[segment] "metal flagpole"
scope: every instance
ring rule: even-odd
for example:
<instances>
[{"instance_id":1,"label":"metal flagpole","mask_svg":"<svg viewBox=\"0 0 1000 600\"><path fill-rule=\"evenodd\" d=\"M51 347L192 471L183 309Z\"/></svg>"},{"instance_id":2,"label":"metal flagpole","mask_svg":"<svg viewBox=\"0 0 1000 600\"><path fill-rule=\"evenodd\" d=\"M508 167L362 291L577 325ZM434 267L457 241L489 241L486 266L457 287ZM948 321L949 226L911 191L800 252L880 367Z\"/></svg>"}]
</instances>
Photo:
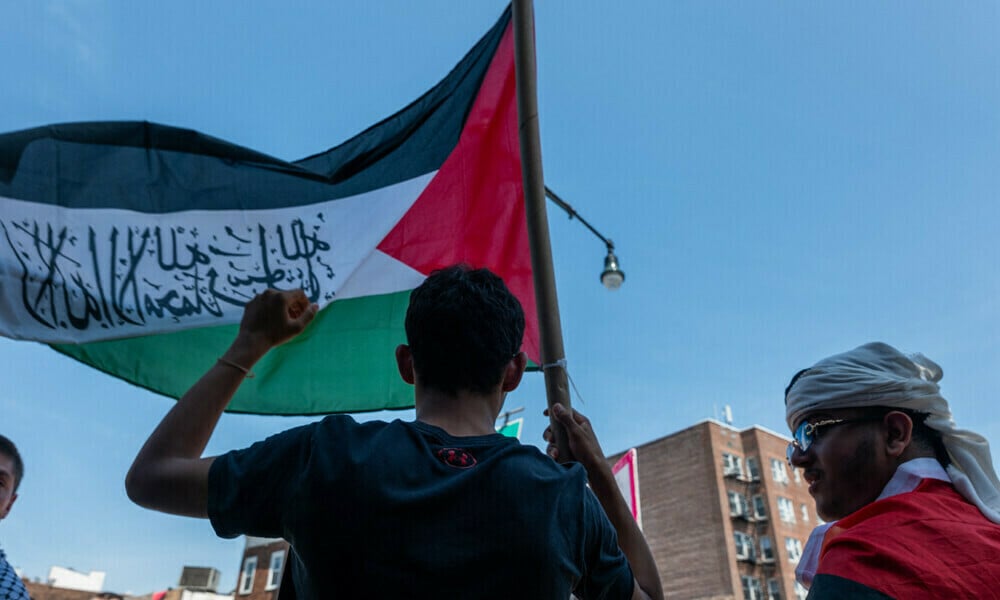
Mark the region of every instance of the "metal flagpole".
<instances>
[{"instance_id":1,"label":"metal flagpole","mask_svg":"<svg viewBox=\"0 0 1000 600\"><path fill-rule=\"evenodd\" d=\"M541 361L545 379L547 402L550 409L556 402L570 409L568 381L555 282L545 202L545 188L542 168L536 87L536 73L533 6L531 0L512 0L515 66L520 149L528 233L539 327ZM567 443L565 430L555 419L550 417L551 426L561 462L573 459Z\"/></svg>"}]
</instances>

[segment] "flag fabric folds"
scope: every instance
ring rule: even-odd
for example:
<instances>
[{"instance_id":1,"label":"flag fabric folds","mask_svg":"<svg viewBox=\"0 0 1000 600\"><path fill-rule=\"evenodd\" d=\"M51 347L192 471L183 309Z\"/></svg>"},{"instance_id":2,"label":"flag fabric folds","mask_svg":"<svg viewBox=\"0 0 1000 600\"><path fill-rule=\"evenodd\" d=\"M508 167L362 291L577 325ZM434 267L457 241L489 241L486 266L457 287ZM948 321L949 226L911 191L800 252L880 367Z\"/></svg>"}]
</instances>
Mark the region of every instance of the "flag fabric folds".
<instances>
[{"instance_id":1,"label":"flag fabric folds","mask_svg":"<svg viewBox=\"0 0 1000 600\"><path fill-rule=\"evenodd\" d=\"M393 349L405 340L403 322L409 291L434 269L460 262L497 271L524 305L527 321L524 349L532 361L539 363L538 330L525 219L517 127L513 44L509 10L440 83L404 109L331 150L291 163L193 131L145 122L101 122L54 125L0 135L0 336L49 343L54 349L105 372L161 394L178 398L220 356L234 337L244 304L263 288L302 288L322 308L307 332L271 352L255 367L256 377L244 382L228 409L234 412L299 415L412 407L412 390L397 375Z\"/></svg>"}]
</instances>

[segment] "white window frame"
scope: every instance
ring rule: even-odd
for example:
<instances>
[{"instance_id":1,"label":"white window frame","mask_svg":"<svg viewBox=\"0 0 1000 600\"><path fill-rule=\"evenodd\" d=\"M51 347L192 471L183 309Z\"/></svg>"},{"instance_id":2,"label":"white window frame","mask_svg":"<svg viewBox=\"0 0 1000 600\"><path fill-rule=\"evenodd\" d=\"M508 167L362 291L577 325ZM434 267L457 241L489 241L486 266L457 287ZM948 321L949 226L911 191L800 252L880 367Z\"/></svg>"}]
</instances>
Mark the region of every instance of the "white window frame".
<instances>
[{"instance_id":1,"label":"white window frame","mask_svg":"<svg viewBox=\"0 0 1000 600\"><path fill-rule=\"evenodd\" d=\"M748 516L748 506L746 497L741 493L733 491L727 491L727 497L730 509L730 516L735 517L743 517Z\"/></svg>"},{"instance_id":2,"label":"white window frame","mask_svg":"<svg viewBox=\"0 0 1000 600\"><path fill-rule=\"evenodd\" d=\"M789 563L796 564L800 561L802 554L802 544L800 540L796 538L786 537L785 542L786 552L788 553Z\"/></svg>"},{"instance_id":3,"label":"white window frame","mask_svg":"<svg viewBox=\"0 0 1000 600\"><path fill-rule=\"evenodd\" d=\"M273 590L279 587L281 579L281 574L283 570L285 557L285 550L279 550L272 553L270 558L267 584L264 589L267 591Z\"/></svg>"},{"instance_id":4,"label":"white window frame","mask_svg":"<svg viewBox=\"0 0 1000 600\"><path fill-rule=\"evenodd\" d=\"M797 522L795 512L794 504L791 499L782 496L778 496L777 501L779 515L781 520L787 523L794 524Z\"/></svg>"},{"instance_id":5,"label":"white window frame","mask_svg":"<svg viewBox=\"0 0 1000 600\"><path fill-rule=\"evenodd\" d=\"M782 591L781 580L772 578L767 580L767 596L768 600L782 600Z\"/></svg>"},{"instance_id":6,"label":"white window frame","mask_svg":"<svg viewBox=\"0 0 1000 600\"><path fill-rule=\"evenodd\" d=\"M809 523L809 513L807 504L801 502L800 507L800 511L803 523Z\"/></svg>"},{"instance_id":7,"label":"white window frame","mask_svg":"<svg viewBox=\"0 0 1000 600\"><path fill-rule=\"evenodd\" d=\"M771 538L768 536L762 536L760 539L760 557L762 562L769 563L773 563L775 560L775 555L774 548L771 542Z\"/></svg>"},{"instance_id":8,"label":"white window frame","mask_svg":"<svg viewBox=\"0 0 1000 600\"><path fill-rule=\"evenodd\" d=\"M797 580L794 585L794 589L797 600L806 600L808 593L808 589L806 588L800 583Z\"/></svg>"},{"instance_id":9,"label":"white window frame","mask_svg":"<svg viewBox=\"0 0 1000 600\"><path fill-rule=\"evenodd\" d=\"M257 567L257 556L247 556L244 561L240 576L238 591L238 595L247 595L252 593L254 580Z\"/></svg>"},{"instance_id":10,"label":"white window frame","mask_svg":"<svg viewBox=\"0 0 1000 600\"><path fill-rule=\"evenodd\" d=\"M729 476L734 475L738 477L743 477L743 464L742 457L728 453L723 453L723 472L724 476Z\"/></svg>"},{"instance_id":11,"label":"white window frame","mask_svg":"<svg viewBox=\"0 0 1000 600\"><path fill-rule=\"evenodd\" d=\"M766 520L768 517L766 502L762 495L755 495L752 499L752 507L753 511L752 513L754 518L760 520Z\"/></svg>"},{"instance_id":12,"label":"white window frame","mask_svg":"<svg viewBox=\"0 0 1000 600\"><path fill-rule=\"evenodd\" d=\"M736 531L738 532L734 532L734 541L736 552L736 556L738 560L754 560L754 541L751 535Z\"/></svg>"},{"instance_id":13,"label":"white window frame","mask_svg":"<svg viewBox=\"0 0 1000 600\"><path fill-rule=\"evenodd\" d=\"M745 600L763 600L763 591L761 587L760 580L756 577L745 575L741 575L741 582Z\"/></svg>"},{"instance_id":14,"label":"white window frame","mask_svg":"<svg viewBox=\"0 0 1000 600\"><path fill-rule=\"evenodd\" d=\"M773 480L778 483L785 484L789 484L789 479L785 461L775 458L771 458L770 460L772 476Z\"/></svg>"},{"instance_id":15,"label":"white window frame","mask_svg":"<svg viewBox=\"0 0 1000 600\"><path fill-rule=\"evenodd\" d=\"M748 457L746 462L747 464L747 473L751 481L759 481L761 476L760 465L758 460L754 457Z\"/></svg>"}]
</instances>

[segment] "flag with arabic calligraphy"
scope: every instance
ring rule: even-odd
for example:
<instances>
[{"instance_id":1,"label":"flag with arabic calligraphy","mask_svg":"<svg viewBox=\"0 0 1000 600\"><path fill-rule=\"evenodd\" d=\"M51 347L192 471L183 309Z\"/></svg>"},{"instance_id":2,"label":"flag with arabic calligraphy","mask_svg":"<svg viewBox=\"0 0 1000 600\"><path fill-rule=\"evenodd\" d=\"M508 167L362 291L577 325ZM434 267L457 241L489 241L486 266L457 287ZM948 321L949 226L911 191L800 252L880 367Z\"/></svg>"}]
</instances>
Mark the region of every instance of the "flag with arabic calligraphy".
<instances>
[{"instance_id":1,"label":"flag with arabic calligraphy","mask_svg":"<svg viewBox=\"0 0 1000 600\"><path fill-rule=\"evenodd\" d=\"M101 122L54 125L0 135L0 336L48 343L56 350L121 379L178 398L221 355L235 336L243 305L263 288L302 288L322 309L305 333L268 354L255 368L256 378L245 381L229 407L230 411L269 414L314 414L412 407L412 389L397 376L393 349L405 340L403 320L410 290L434 269L459 262L488 267L501 275L523 304L528 319L524 350L539 363L537 324L521 184L510 9L441 82L404 109L333 149L291 163L193 131L145 122Z\"/></svg>"}]
</instances>

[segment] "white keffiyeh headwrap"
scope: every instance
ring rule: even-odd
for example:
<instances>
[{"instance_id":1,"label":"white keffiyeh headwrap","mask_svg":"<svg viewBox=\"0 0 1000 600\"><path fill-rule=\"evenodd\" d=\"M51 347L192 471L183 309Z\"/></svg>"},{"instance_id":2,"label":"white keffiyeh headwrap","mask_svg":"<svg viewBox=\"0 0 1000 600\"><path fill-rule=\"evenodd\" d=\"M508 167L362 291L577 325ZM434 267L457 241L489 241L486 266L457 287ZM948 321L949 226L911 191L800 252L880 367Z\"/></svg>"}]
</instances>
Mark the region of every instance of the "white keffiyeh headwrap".
<instances>
[{"instance_id":1,"label":"white keffiyeh headwrap","mask_svg":"<svg viewBox=\"0 0 1000 600\"><path fill-rule=\"evenodd\" d=\"M927 414L926 425L940 433L951 462L947 471L956 489L991 521L1000 524L1000 484L993 466L988 442L982 435L957 428L947 402L940 394L938 383L944 373L938 365L921 354L905 355L887 344L875 342L824 359L797 375L786 392L786 421L792 429L804 415L815 410L880 406L899 408Z\"/></svg>"}]
</instances>

